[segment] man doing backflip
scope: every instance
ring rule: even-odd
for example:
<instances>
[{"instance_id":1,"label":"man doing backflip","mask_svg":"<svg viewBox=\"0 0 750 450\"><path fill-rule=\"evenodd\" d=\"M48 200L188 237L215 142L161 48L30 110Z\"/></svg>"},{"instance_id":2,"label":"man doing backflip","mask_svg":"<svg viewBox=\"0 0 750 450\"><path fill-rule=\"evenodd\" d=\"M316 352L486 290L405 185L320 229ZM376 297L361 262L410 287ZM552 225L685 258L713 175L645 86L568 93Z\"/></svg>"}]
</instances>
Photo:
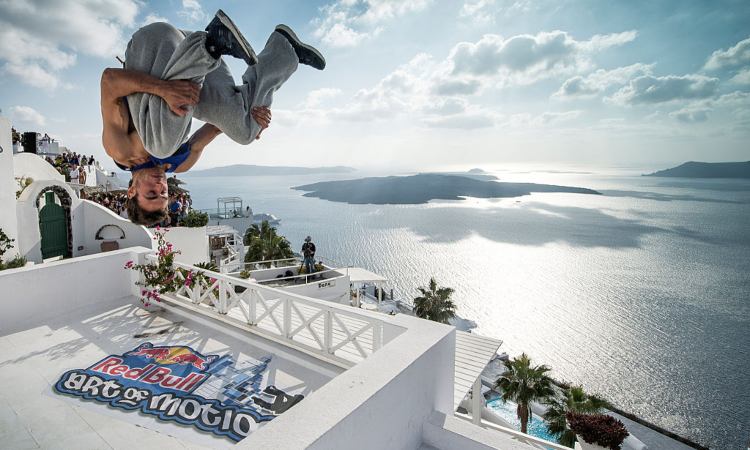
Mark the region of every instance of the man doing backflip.
<instances>
[{"instance_id":1,"label":"man doing backflip","mask_svg":"<svg viewBox=\"0 0 750 450\"><path fill-rule=\"evenodd\" d=\"M151 226L167 218L168 194L165 172L186 172L197 162L204 148L222 132L237 143L246 145L259 138L262 131L270 125L273 93L294 73L300 63L322 70L325 66L325 59L316 49L301 42L290 28L284 25L277 26L261 53L257 55L228 16L219 10L205 31L187 32L179 30L167 23L154 23L137 30L127 47L123 69L105 68L101 82L102 140L106 152L120 168L131 172L132 176L128 190L126 207L130 221ZM242 78L244 84L237 86L222 54L243 59L249 66ZM193 117L205 121L205 125L188 138Z\"/></svg>"}]
</instances>

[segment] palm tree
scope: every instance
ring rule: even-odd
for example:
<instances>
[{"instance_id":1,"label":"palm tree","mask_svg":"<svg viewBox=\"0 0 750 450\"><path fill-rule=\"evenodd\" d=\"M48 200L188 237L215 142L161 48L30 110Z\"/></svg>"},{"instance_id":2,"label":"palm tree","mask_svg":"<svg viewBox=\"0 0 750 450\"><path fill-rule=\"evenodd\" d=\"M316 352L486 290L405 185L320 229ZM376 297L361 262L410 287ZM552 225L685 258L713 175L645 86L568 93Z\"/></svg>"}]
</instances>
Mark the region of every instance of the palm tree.
<instances>
[{"instance_id":1,"label":"palm tree","mask_svg":"<svg viewBox=\"0 0 750 450\"><path fill-rule=\"evenodd\" d=\"M447 287L438 287L437 282L432 277L427 288L421 287L417 287L422 295L414 299L414 313L418 317L446 324L455 316L456 305L450 298L454 291L454 289Z\"/></svg>"},{"instance_id":2,"label":"palm tree","mask_svg":"<svg viewBox=\"0 0 750 450\"><path fill-rule=\"evenodd\" d=\"M260 225L254 224L246 230L243 240L244 244L248 246L248 250L245 256L245 262L269 260L290 258L294 256L290 242L283 236L278 235L275 227L270 226L268 221L263 221Z\"/></svg>"},{"instance_id":3,"label":"palm tree","mask_svg":"<svg viewBox=\"0 0 750 450\"><path fill-rule=\"evenodd\" d=\"M202 269L215 272L219 272L219 270L217 266L214 261L210 261L208 262L204 262L196 263L194 266Z\"/></svg>"},{"instance_id":4,"label":"palm tree","mask_svg":"<svg viewBox=\"0 0 750 450\"><path fill-rule=\"evenodd\" d=\"M534 401L543 402L553 395L552 380L547 374L551 369L545 365L532 366L528 355L522 353L519 357L503 362L506 369L497 381L495 385L501 389L503 401L513 400L517 405L517 415L521 423L521 432L527 433L527 426L532 414L529 404Z\"/></svg>"},{"instance_id":5,"label":"palm tree","mask_svg":"<svg viewBox=\"0 0 750 450\"><path fill-rule=\"evenodd\" d=\"M581 386L576 386L568 388L564 391L561 397L553 397L546 403L550 406L544 416L548 429L550 433L556 435L560 444L573 448L576 441L576 436L574 432L568 428L566 417L566 412L575 412L587 414L592 414L599 413L609 405L605 400L593 395L586 394Z\"/></svg>"},{"instance_id":6,"label":"palm tree","mask_svg":"<svg viewBox=\"0 0 750 450\"><path fill-rule=\"evenodd\" d=\"M270 226L269 221L262 221L261 224L252 224L246 231L243 239L244 245L250 245L250 243L253 239L262 237L263 236L267 236L271 234L275 234L276 232L275 228Z\"/></svg>"}]
</instances>

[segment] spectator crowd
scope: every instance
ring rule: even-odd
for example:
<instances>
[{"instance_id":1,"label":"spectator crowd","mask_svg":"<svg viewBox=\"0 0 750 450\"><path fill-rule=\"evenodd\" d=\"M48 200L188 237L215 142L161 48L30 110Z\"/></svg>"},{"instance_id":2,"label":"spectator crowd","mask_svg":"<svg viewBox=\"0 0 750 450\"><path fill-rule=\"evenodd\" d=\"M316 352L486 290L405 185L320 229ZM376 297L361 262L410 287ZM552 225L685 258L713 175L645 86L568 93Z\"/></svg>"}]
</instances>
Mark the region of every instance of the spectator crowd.
<instances>
[{"instance_id":1,"label":"spectator crowd","mask_svg":"<svg viewBox=\"0 0 750 450\"><path fill-rule=\"evenodd\" d=\"M126 191L106 192L86 192L86 190L81 190L81 198L89 200L99 204L111 210L116 214L124 218L127 218L127 214L125 206L127 198Z\"/></svg>"},{"instance_id":2,"label":"spectator crowd","mask_svg":"<svg viewBox=\"0 0 750 450\"><path fill-rule=\"evenodd\" d=\"M93 155L89 156L83 155L74 152L72 153L64 153L56 156L54 159L48 155L44 159L59 171L58 172L65 176L66 181L85 185L88 171L84 167L93 166L97 167L97 162Z\"/></svg>"},{"instance_id":3,"label":"spectator crowd","mask_svg":"<svg viewBox=\"0 0 750 450\"><path fill-rule=\"evenodd\" d=\"M102 169L93 155L88 156L74 152L66 151L60 154L46 154L44 159L65 177L66 182L77 183L85 186L88 173L87 167L93 166ZM185 220L191 210L192 202L189 192L178 187L181 182L175 177L168 179L170 193L168 210L169 214L167 219L159 225L164 226L178 226ZM80 190L80 197L97 203L109 209L123 218L127 218L127 192L123 190L106 192L95 191L89 188L85 188ZM22 134L12 127L12 139L14 145L21 143ZM37 140L42 143L50 143L56 141L46 133Z\"/></svg>"},{"instance_id":4,"label":"spectator crowd","mask_svg":"<svg viewBox=\"0 0 750 450\"><path fill-rule=\"evenodd\" d=\"M123 218L128 218L126 207L127 191L100 192L83 190L81 192L81 198L89 200L104 206ZM174 226L178 226L186 218L188 213L191 209L192 201L188 192L177 193L169 196L169 215L167 219L158 225L163 227Z\"/></svg>"},{"instance_id":5,"label":"spectator crowd","mask_svg":"<svg viewBox=\"0 0 750 450\"><path fill-rule=\"evenodd\" d=\"M184 191L180 193L171 194L169 200L169 216L168 223L162 224L165 226L178 226L179 223L184 220L191 208L192 201L188 192Z\"/></svg>"}]
</instances>

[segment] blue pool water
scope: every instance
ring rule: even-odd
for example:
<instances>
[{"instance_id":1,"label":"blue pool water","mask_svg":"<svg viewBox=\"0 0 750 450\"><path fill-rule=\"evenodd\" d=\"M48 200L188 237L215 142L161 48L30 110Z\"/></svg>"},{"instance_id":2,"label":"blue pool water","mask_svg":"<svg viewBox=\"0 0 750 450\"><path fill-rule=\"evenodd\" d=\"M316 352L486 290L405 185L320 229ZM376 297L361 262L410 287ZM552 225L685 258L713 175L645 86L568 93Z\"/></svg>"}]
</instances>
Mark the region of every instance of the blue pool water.
<instances>
[{"instance_id":1,"label":"blue pool water","mask_svg":"<svg viewBox=\"0 0 750 450\"><path fill-rule=\"evenodd\" d=\"M517 429L520 430L520 420L518 419L516 411L517 405L511 401L503 402L501 398L495 398L487 402L487 406ZM531 421L528 424L528 434L530 435L556 443L557 439L553 435L548 432L546 425L542 418L533 413Z\"/></svg>"}]
</instances>

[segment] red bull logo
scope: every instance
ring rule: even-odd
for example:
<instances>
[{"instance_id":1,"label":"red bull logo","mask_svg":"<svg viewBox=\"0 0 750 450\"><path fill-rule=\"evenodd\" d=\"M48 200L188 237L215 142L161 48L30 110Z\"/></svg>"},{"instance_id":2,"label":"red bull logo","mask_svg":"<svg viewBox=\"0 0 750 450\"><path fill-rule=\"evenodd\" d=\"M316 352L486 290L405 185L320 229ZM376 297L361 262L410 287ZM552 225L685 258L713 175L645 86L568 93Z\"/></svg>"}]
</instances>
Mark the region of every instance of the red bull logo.
<instances>
[{"instance_id":1,"label":"red bull logo","mask_svg":"<svg viewBox=\"0 0 750 450\"><path fill-rule=\"evenodd\" d=\"M239 370L230 355L205 355L187 346L155 346L149 342L121 354L107 356L84 369L67 370L53 386L58 393L108 405L113 408L153 416L162 421L173 422L239 441L258 428L261 423L269 421L302 399L301 393L292 397L270 385L261 392L261 383L271 357Z\"/></svg>"},{"instance_id":2,"label":"red bull logo","mask_svg":"<svg viewBox=\"0 0 750 450\"><path fill-rule=\"evenodd\" d=\"M191 392L210 376L205 372L219 355L203 355L186 346L155 346L150 343L145 343L137 348L120 356L112 355L89 368L93 372L119 378L125 382L146 385L153 385L173 391L184 392Z\"/></svg>"},{"instance_id":3,"label":"red bull logo","mask_svg":"<svg viewBox=\"0 0 750 450\"><path fill-rule=\"evenodd\" d=\"M178 364L189 364L199 370L207 370L211 362L217 359L218 355L210 355L205 357L192 350L191 348L183 346L171 346L155 347L150 343L145 343L132 352L127 353L130 356L143 356L161 365Z\"/></svg>"}]
</instances>

